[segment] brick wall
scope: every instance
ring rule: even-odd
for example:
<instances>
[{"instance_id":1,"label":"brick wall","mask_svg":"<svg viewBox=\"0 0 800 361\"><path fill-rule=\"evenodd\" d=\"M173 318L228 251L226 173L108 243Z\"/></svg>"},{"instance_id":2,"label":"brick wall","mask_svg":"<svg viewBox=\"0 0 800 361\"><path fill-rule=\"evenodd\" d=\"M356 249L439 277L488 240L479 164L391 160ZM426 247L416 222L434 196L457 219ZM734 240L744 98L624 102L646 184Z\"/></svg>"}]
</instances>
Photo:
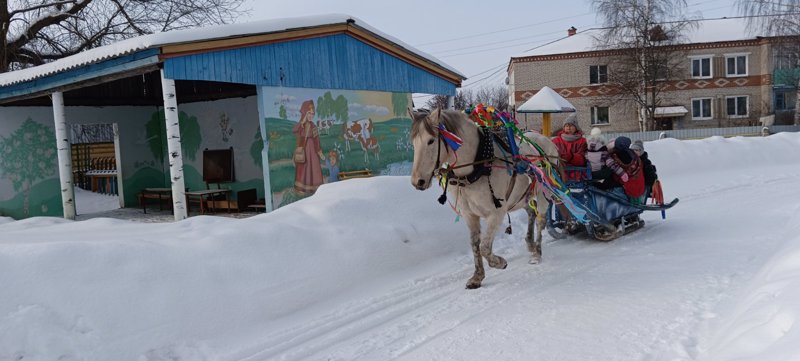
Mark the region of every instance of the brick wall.
<instances>
[{"instance_id":1,"label":"brick wall","mask_svg":"<svg viewBox=\"0 0 800 361\"><path fill-rule=\"evenodd\" d=\"M685 116L674 118L673 125L674 129L752 125L757 124L759 117L772 113L772 76L771 45L765 41L749 41L728 43L696 44L678 54L676 61L686 67L679 72L685 74L670 82L661 97L661 106L683 106L689 111ZM520 105L544 86L549 86L573 104L578 111L579 124L585 130L590 127L590 108L596 106L608 106L610 123L602 126L605 131L639 131L639 126L636 103L611 96L613 89L604 84L589 84L589 69L591 65L607 65L614 59L596 52L553 57L541 57L537 59L512 59L512 65L509 70L510 90L516 106ZM712 56L712 77L705 79L691 79L691 57ZM747 54L747 76L726 76L726 55ZM726 96L746 96L748 100L748 115L744 117L729 117L726 113ZM705 120L692 119L692 98L712 98L712 118ZM542 116L538 114L518 115L519 119L527 119L527 125L532 129L540 129ZM553 115L553 128L558 129L565 115Z\"/></svg>"}]
</instances>

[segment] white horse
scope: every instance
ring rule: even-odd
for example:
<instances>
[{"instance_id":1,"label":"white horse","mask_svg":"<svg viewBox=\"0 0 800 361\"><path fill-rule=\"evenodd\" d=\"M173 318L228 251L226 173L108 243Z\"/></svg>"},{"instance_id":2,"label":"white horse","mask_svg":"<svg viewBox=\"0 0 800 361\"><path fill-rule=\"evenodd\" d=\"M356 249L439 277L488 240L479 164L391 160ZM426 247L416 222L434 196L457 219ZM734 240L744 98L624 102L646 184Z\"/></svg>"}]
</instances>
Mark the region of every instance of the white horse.
<instances>
[{"instance_id":1,"label":"white horse","mask_svg":"<svg viewBox=\"0 0 800 361\"><path fill-rule=\"evenodd\" d=\"M503 167L508 164L503 162L501 151L492 145L481 147L481 130L461 111L437 110L431 113L412 113L413 122L411 134L414 151L411 184L419 190L426 190L434 183L433 177L446 161L453 171L448 179L448 190L457 201L470 232L470 242L474 258L475 272L465 285L469 289L479 288L485 276L482 258L486 258L488 265L493 268L504 269L507 265L506 259L493 254L492 247L495 236L506 213L525 208L528 214L528 224L526 243L531 256L530 263L535 264L541 262L541 243L548 203L541 184L537 183L531 187L533 180L526 174L520 174L512 178ZM559 158L557 148L550 139L537 133L529 132L524 135L540 147L553 163ZM456 158L454 152L441 137L439 133L440 122L449 131L459 136L463 141ZM535 157L540 156L539 152L524 142L520 147L520 154ZM495 169L488 175L475 179L473 171L493 164ZM482 148L484 153L490 153L488 161L475 164ZM532 188L537 211L528 206ZM480 218L486 219L486 229L481 235ZM534 218L538 227L534 238Z\"/></svg>"}]
</instances>

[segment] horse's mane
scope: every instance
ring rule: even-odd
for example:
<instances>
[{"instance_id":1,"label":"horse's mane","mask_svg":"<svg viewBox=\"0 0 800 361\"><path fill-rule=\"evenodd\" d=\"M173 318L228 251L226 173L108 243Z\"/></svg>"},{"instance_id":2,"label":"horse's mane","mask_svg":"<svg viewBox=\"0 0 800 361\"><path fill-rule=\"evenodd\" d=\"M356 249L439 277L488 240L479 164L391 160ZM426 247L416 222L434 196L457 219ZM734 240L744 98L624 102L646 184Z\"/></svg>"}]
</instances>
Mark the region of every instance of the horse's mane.
<instances>
[{"instance_id":1,"label":"horse's mane","mask_svg":"<svg viewBox=\"0 0 800 361\"><path fill-rule=\"evenodd\" d=\"M431 115L438 113L425 111L415 112L413 114L412 126L410 136L414 138L419 135L421 131L424 131L431 135L435 135L439 131L426 119ZM463 119L464 113L460 111L448 110L442 110L439 114L439 122L444 125L447 130L461 137L461 128L463 124Z\"/></svg>"}]
</instances>

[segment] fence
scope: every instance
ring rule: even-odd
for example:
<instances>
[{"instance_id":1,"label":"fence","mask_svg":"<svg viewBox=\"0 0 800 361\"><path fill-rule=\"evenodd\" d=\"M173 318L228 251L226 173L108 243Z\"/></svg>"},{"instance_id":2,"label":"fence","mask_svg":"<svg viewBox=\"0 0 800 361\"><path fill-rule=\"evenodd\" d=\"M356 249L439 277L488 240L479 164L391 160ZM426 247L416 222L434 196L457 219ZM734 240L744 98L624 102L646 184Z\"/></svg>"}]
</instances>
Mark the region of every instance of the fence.
<instances>
[{"instance_id":1,"label":"fence","mask_svg":"<svg viewBox=\"0 0 800 361\"><path fill-rule=\"evenodd\" d=\"M689 139L699 139L714 136L732 137L733 136L760 136L784 132L800 132L800 125L774 125L769 127L755 126L740 127L710 128L684 129L660 131L634 132L613 132L603 133L607 139L609 139L620 136L625 136L633 140L649 141L664 138Z\"/></svg>"}]
</instances>

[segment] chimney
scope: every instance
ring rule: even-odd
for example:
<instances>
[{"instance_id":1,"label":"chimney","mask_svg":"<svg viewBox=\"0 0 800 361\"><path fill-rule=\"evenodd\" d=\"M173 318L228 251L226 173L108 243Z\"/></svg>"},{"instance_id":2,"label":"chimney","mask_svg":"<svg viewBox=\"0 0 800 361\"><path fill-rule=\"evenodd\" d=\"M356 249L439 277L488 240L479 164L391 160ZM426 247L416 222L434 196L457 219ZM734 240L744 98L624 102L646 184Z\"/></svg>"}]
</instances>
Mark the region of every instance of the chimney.
<instances>
[{"instance_id":1,"label":"chimney","mask_svg":"<svg viewBox=\"0 0 800 361\"><path fill-rule=\"evenodd\" d=\"M573 26L567 30L567 35L570 36L576 35L577 31L577 29Z\"/></svg>"}]
</instances>

